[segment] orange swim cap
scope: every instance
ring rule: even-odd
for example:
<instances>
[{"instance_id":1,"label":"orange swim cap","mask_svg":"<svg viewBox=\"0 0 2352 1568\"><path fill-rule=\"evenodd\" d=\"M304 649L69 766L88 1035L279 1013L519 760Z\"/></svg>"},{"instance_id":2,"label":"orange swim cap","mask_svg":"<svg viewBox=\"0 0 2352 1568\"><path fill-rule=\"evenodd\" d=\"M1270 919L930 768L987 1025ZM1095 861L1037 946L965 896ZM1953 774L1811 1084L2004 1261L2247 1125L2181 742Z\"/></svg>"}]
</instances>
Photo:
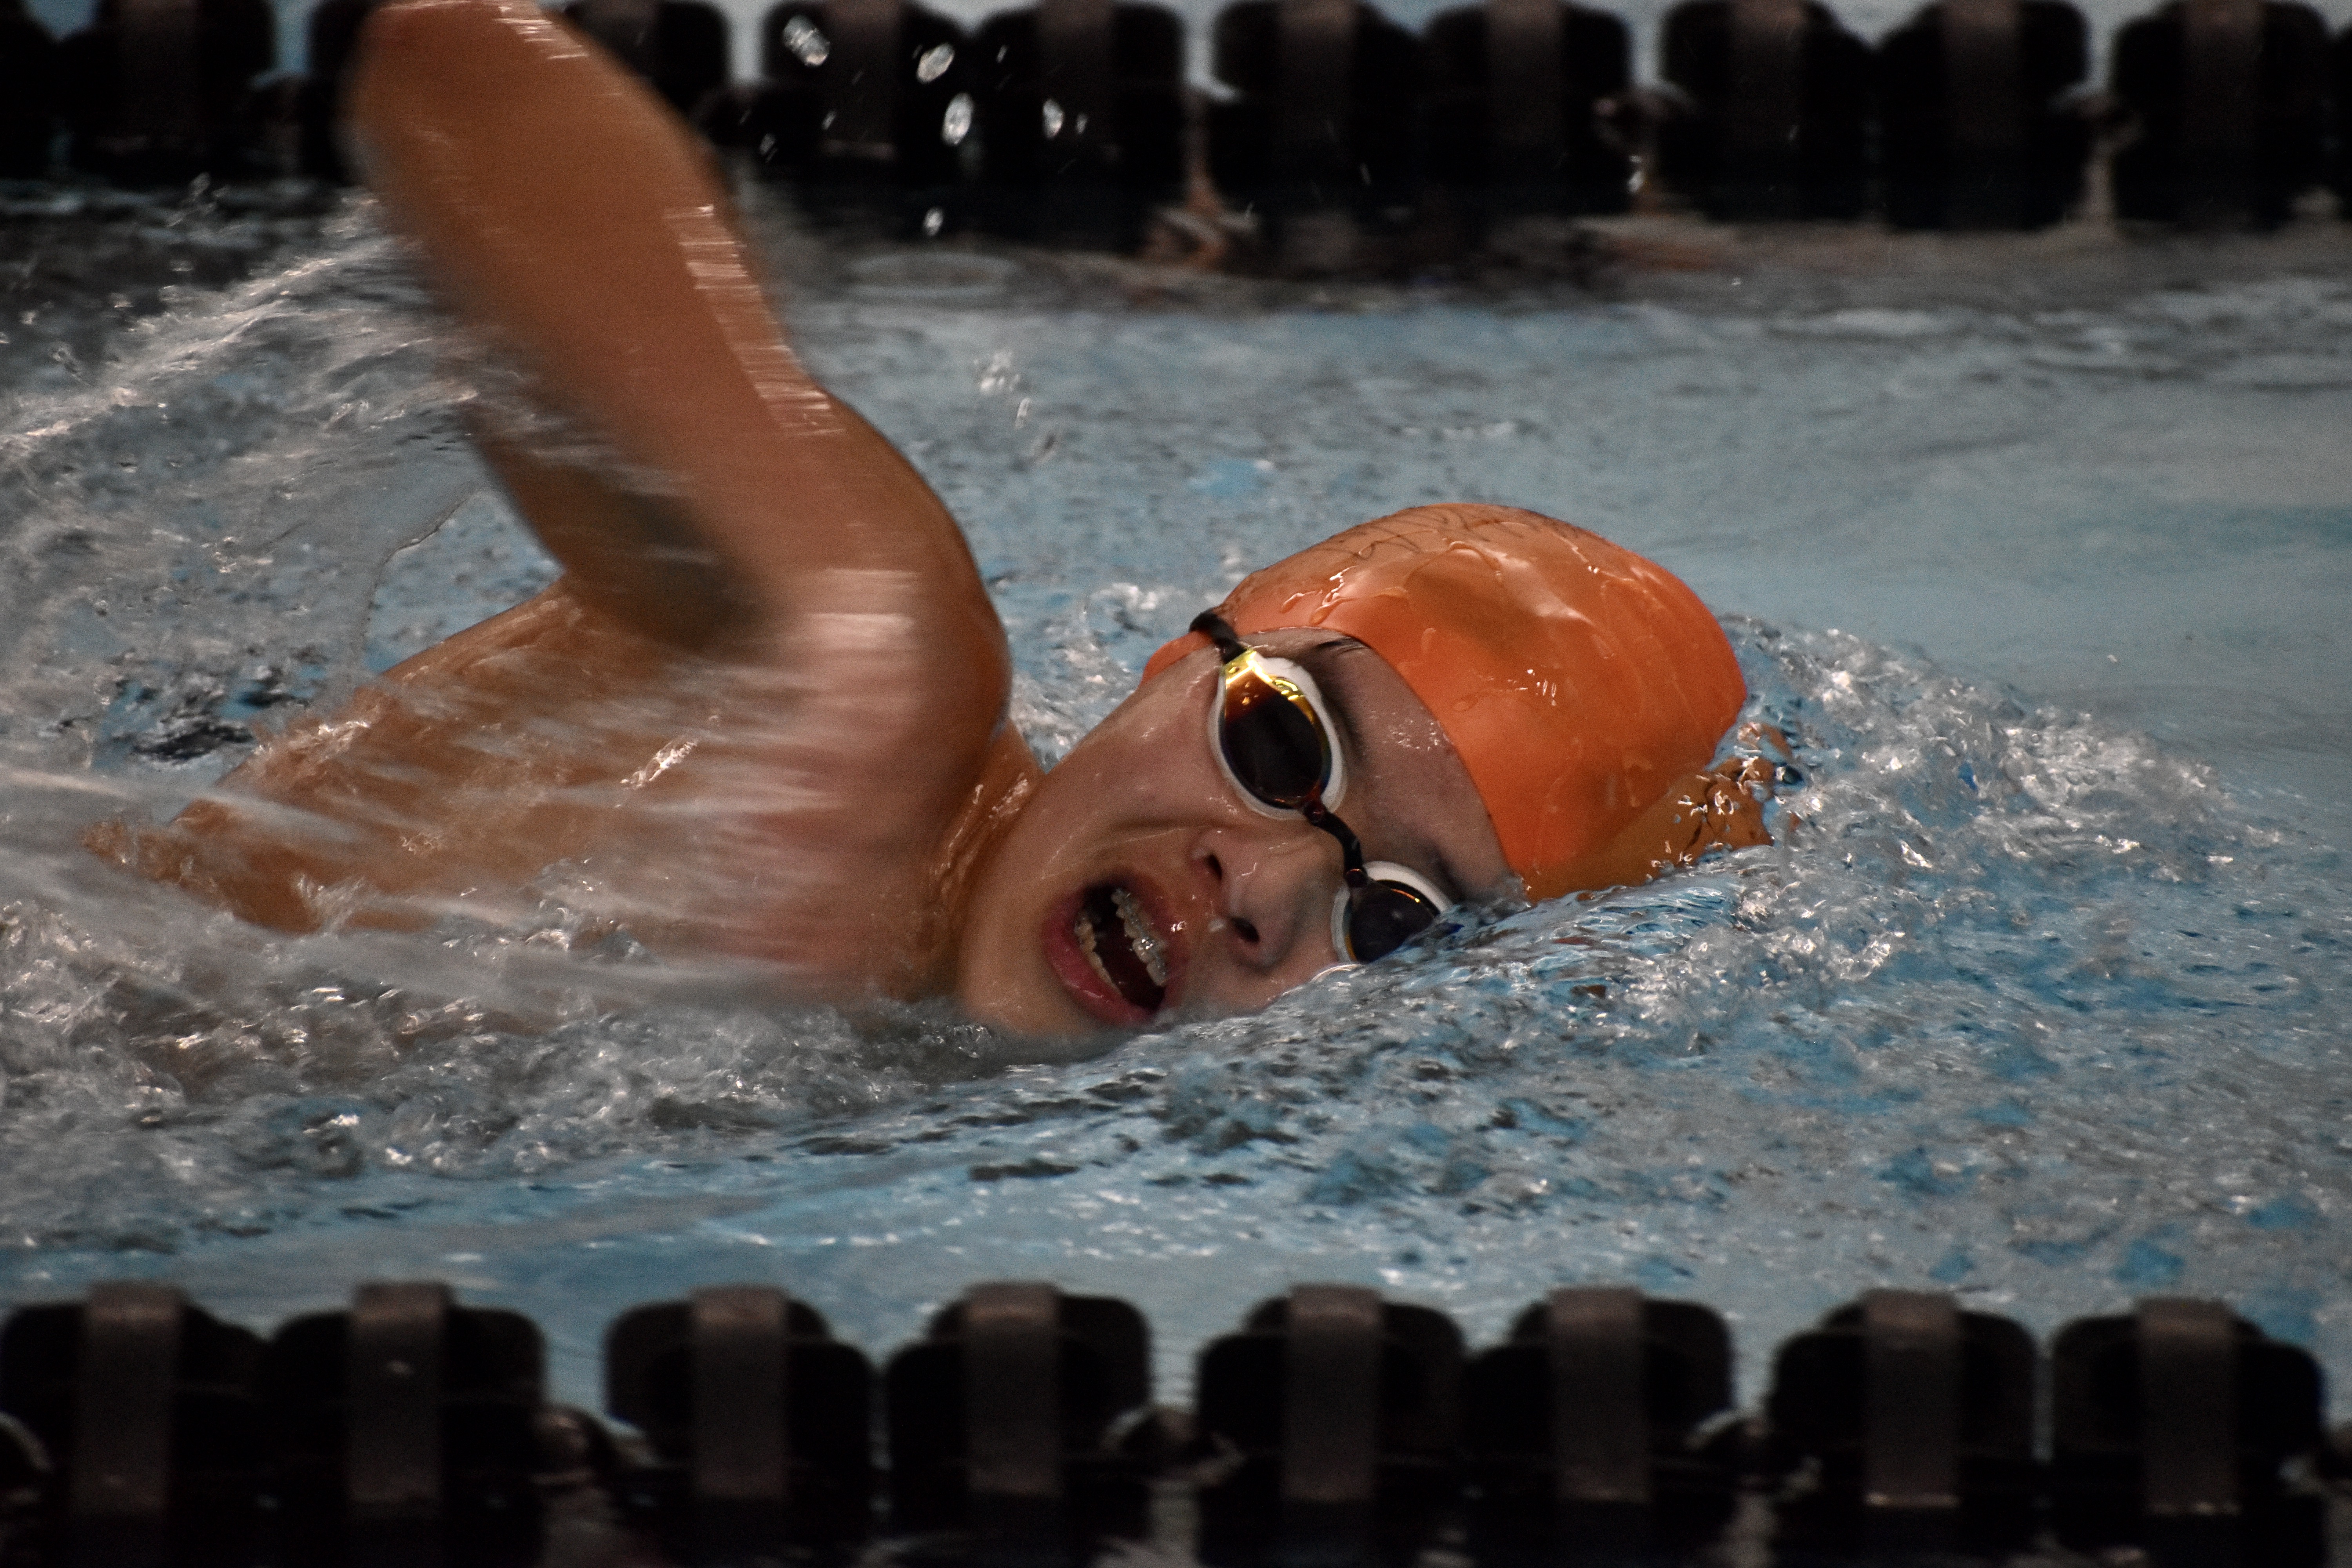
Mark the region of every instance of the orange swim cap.
<instances>
[{"instance_id":1,"label":"orange swim cap","mask_svg":"<svg viewBox=\"0 0 2352 1568\"><path fill-rule=\"evenodd\" d=\"M1747 697L1738 665L1718 623L1685 584L1653 563L1584 530L1521 510L1484 503L1423 506L1356 526L1243 579L1220 611L1243 637L1289 627L1325 627L1366 643L1396 670L1445 731L1480 794L1508 862L1537 900L1620 879L1593 870L1614 838L1679 779L1707 765ZM1163 646L1145 667L1144 681L1208 642L1193 633Z\"/></svg>"}]
</instances>

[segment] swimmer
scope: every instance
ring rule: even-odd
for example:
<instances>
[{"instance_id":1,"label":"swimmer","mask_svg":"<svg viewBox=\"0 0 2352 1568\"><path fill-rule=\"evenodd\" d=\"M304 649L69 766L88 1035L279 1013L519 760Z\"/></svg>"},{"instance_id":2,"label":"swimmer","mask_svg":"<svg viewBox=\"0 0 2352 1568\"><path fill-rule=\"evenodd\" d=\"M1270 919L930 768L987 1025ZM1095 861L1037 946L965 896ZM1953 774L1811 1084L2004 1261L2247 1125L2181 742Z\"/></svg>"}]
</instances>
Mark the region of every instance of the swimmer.
<instances>
[{"instance_id":1,"label":"swimmer","mask_svg":"<svg viewBox=\"0 0 2352 1568\"><path fill-rule=\"evenodd\" d=\"M1458 903L1605 889L1764 837L1752 765L1709 766L1746 694L1724 633L1690 590L1661 568L1585 531L1502 506L1429 505L1360 525L1253 575L1151 660L1137 690L1048 773L1010 723L1008 642L953 518L890 443L806 374L766 302L705 151L646 89L530 0L394 0L369 22L351 124L386 222L407 240L482 374L468 415L486 461L564 572L551 588L391 669L332 715L298 721L163 827L97 829L93 847L269 928L425 927L455 911L518 918L557 888L663 953L758 960L805 1000L950 995L982 1022L1055 1036L1252 1010L1334 965L1381 957Z\"/></svg>"}]
</instances>

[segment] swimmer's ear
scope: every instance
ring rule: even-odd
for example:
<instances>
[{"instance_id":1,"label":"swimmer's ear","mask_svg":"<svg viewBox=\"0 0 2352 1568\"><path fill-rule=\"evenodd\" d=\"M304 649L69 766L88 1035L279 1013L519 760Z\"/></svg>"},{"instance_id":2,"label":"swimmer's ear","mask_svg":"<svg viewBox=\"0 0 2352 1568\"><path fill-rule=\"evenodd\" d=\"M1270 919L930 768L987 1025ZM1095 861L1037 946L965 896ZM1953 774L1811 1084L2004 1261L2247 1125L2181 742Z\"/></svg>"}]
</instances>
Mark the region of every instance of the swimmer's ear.
<instances>
[{"instance_id":1,"label":"swimmer's ear","mask_svg":"<svg viewBox=\"0 0 2352 1568\"><path fill-rule=\"evenodd\" d=\"M1677 867L1690 865L1713 850L1751 847L1773 842L1763 820L1761 801L1770 795L1770 767L1753 759L1737 759L1713 769L1685 775L1607 844L1577 867L1570 885L1587 896L1608 888L1641 885Z\"/></svg>"}]
</instances>

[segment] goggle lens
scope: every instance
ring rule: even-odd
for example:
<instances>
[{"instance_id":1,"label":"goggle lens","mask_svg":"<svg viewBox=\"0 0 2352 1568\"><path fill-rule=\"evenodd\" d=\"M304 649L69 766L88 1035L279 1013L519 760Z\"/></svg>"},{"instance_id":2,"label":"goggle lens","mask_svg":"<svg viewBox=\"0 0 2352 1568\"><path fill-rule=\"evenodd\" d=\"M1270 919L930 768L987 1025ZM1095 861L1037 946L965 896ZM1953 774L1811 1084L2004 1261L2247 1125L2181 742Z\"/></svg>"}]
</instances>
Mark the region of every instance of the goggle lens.
<instances>
[{"instance_id":1,"label":"goggle lens","mask_svg":"<svg viewBox=\"0 0 2352 1568\"><path fill-rule=\"evenodd\" d=\"M1364 963L1384 957L1433 926L1451 903L1432 885L1408 868L1387 862L1365 863L1357 837L1328 807L1341 787L1340 759L1309 677L1302 670L1295 680L1281 671L1298 668L1265 658L1240 643L1229 626L1211 611L1196 618L1192 627L1215 641L1222 662L1220 699L1211 725L1214 747L1234 785L1261 805L1276 813L1297 812L1339 841L1348 879L1333 905L1333 945L1352 963Z\"/></svg>"},{"instance_id":2,"label":"goggle lens","mask_svg":"<svg viewBox=\"0 0 2352 1568\"><path fill-rule=\"evenodd\" d=\"M1353 963L1365 963L1382 958L1433 927L1449 903L1407 868L1377 861L1367 868L1369 879L1364 886L1343 889L1335 909L1335 943Z\"/></svg>"},{"instance_id":3,"label":"goggle lens","mask_svg":"<svg viewBox=\"0 0 2352 1568\"><path fill-rule=\"evenodd\" d=\"M1321 796L1330 780L1332 750L1322 723L1307 696L1294 683L1264 670L1254 654L1227 667L1218 731L1219 746L1237 784L1265 805L1287 811L1299 811Z\"/></svg>"}]
</instances>

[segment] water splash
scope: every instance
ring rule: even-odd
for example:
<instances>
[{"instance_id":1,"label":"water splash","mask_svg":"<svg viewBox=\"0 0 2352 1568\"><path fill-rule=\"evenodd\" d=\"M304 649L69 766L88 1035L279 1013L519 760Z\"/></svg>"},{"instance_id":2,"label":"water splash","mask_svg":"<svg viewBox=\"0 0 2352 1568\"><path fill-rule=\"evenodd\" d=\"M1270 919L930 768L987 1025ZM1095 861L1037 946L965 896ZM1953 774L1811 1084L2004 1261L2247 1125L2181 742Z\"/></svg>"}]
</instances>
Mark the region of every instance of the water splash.
<instances>
[{"instance_id":1,"label":"water splash","mask_svg":"<svg viewBox=\"0 0 2352 1568\"><path fill-rule=\"evenodd\" d=\"M1326 979L1254 1017L1192 1025L1049 1060L935 1009L779 1008L738 972L656 961L551 881L522 917L409 936L274 937L121 876L75 847L95 818L167 812L244 752L249 732L533 588L548 573L461 442L429 311L358 212L311 251L121 329L79 379L21 380L0 480L23 503L0 542L0 1233L16 1296L151 1263L262 1318L352 1276L429 1270L541 1315L577 1387L603 1320L693 1278L784 1277L878 1348L970 1278L1036 1273L1140 1298L1174 1355L1292 1278L1358 1279L1450 1306L1481 1334L1553 1282L1613 1278L1727 1306L1745 1335L1776 1335L1868 1284L1935 1282L2042 1326L2154 1289L2219 1293L2346 1365L2352 1173L2343 1037L2352 926L2340 856L2291 802L2250 800L2179 746L1954 673L1929 657L1775 618L1732 623L1757 717L1797 742L1771 847L1593 901L1472 913L1407 957ZM1891 373L1939 384L2096 336L2220 387L2260 372L2263 398L2323 395L2326 377L2261 356L2326 353L2330 287L2241 291L2232 338L2170 294L2048 323L1957 311L1721 320L1642 305L1538 321L1465 310L1395 319L1385 355L1457 330L1456 361L1524 367L1418 384L1362 368L1363 326L1302 316L1122 322L979 299L860 298L855 272L803 313L812 360L901 439L968 523L1017 647L1016 719L1050 760L1124 696L1145 656L1255 561L1369 509L1553 467L1620 506L1637 472L1673 505L1706 461L1624 423L1576 470L1568 414L1528 389L1568 351L1643 390L1797 365L1805 398L1864 395ZM1264 421L1153 416L1160 362L1226 366ZM1836 482L1868 499L1885 460L1854 447L1770 485ZM1223 462L1249 485L1191 487Z\"/></svg>"}]
</instances>

